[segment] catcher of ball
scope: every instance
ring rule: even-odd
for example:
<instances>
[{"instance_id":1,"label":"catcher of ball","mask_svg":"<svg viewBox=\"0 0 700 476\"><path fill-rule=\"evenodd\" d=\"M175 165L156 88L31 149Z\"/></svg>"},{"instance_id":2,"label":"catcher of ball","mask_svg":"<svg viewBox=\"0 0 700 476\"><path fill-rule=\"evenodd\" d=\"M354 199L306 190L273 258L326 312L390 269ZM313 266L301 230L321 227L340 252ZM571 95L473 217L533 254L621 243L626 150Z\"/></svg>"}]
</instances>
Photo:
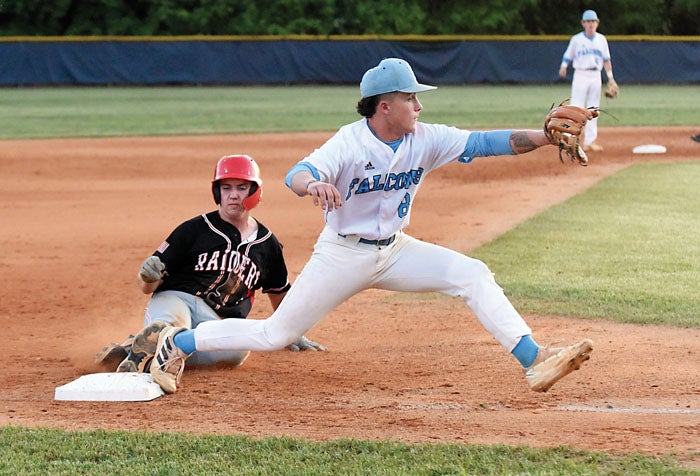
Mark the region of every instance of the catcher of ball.
<instances>
[{"instance_id":1,"label":"catcher of ball","mask_svg":"<svg viewBox=\"0 0 700 476\"><path fill-rule=\"evenodd\" d=\"M598 117L598 109L585 109L581 107L566 104L570 98L566 98L557 106L552 108L546 117L544 123L544 132L551 143L559 147L559 158L563 163L562 153L565 153L573 161L578 163L583 166L587 165L588 159L580 143L580 136L588 120Z\"/></svg>"}]
</instances>

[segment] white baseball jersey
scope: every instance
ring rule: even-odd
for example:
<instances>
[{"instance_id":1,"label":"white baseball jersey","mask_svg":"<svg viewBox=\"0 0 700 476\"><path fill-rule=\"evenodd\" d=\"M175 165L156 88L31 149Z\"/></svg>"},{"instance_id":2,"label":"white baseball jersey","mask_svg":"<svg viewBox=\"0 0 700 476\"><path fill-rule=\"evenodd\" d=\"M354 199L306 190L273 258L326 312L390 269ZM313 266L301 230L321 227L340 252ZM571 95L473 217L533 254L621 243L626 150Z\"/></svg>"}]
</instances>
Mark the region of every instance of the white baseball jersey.
<instances>
[{"instance_id":1,"label":"white baseball jersey","mask_svg":"<svg viewBox=\"0 0 700 476\"><path fill-rule=\"evenodd\" d=\"M343 127L327 142L303 160L317 169L322 181L333 183L341 194L343 206L326 214L327 226L339 234L361 236L367 239L385 239L407 226L410 219L410 207L423 178L427 173L460 157L464 151L470 132L445 125L417 123L415 133L405 135L396 152L374 136L364 118Z\"/></svg>"},{"instance_id":2,"label":"white baseball jersey","mask_svg":"<svg viewBox=\"0 0 700 476\"><path fill-rule=\"evenodd\" d=\"M583 31L572 37L564 53L562 63L571 64L575 70L594 70L601 71L603 67L603 62L611 60L608 43L606 37L600 33L596 33L592 38L587 37Z\"/></svg>"},{"instance_id":3,"label":"white baseball jersey","mask_svg":"<svg viewBox=\"0 0 700 476\"><path fill-rule=\"evenodd\" d=\"M590 107L598 108L600 104L601 84L601 72L605 61L611 61L608 43L604 35L597 33L591 38L587 37L584 30L572 37L562 59L562 64L572 64L574 69L572 84L571 104L585 108ZM594 142L597 138L597 117L586 122L584 137L584 147Z\"/></svg>"},{"instance_id":4,"label":"white baseball jersey","mask_svg":"<svg viewBox=\"0 0 700 476\"><path fill-rule=\"evenodd\" d=\"M408 224L413 199L423 179L431 171L454 160L469 162L472 157L513 153L510 144L511 131L472 132L444 125L417 123L415 133L405 134L396 151L373 134L364 118L343 127L322 146L292 168L287 175L287 186L298 171L306 169L325 182L334 184L341 194L343 206L325 213L326 225L314 247L314 252L280 305L269 318L262 320L232 319L204 322L194 330L197 351L256 350L262 351L282 348L309 330L326 315L354 294L370 288L406 292L439 292L461 298L473 311L484 326L510 353L524 335L531 335L531 330L509 301L485 264L462 253L416 239L399 231ZM388 240L382 244L371 240Z\"/></svg>"}]
</instances>

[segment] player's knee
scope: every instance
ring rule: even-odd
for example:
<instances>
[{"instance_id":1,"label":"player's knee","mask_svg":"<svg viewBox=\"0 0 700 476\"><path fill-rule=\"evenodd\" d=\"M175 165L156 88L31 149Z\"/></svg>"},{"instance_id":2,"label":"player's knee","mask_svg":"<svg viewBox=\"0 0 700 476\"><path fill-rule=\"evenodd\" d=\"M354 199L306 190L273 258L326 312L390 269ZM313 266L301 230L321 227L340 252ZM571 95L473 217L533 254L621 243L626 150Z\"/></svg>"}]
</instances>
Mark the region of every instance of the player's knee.
<instances>
[{"instance_id":1,"label":"player's knee","mask_svg":"<svg viewBox=\"0 0 700 476\"><path fill-rule=\"evenodd\" d=\"M466 257L460 264L458 268L452 271L455 273L454 278L454 283L457 289L456 294L464 298L469 298L487 292L488 289L500 288L496 282L494 275L487 265L481 261L473 258Z\"/></svg>"},{"instance_id":2,"label":"player's knee","mask_svg":"<svg viewBox=\"0 0 700 476\"><path fill-rule=\"evenodd\" d=\"M466 257L465 261L461 263L459 270L463 281L469 285L481 282L495 282L494 275L485 263L477 259Z\"/></svg>"},{"instance_id":3,"label":"player's knee","mask_svg":"<svg viewBox=\"0 0 700 476\"><path fill-rule=\"evenodd\" d=\"M486 264L482 262L477 260L478 262L478 266L479 274L480 278L490 283L495 283L495 275Z\"/></svg>"}]
</instances>

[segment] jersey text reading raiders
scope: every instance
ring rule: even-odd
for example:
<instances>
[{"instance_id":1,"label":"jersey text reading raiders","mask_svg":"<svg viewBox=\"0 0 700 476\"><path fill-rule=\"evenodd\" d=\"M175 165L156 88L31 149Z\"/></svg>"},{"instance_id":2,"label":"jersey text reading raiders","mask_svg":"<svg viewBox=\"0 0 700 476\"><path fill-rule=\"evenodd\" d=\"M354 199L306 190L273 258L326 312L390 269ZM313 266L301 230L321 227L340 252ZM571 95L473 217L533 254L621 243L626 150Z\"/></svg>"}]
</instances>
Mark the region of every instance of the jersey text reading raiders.
<instances>
[{"instance_id":1,"label":"jersey text reading raiders","mask_svg":"<svg viewBox=\"0 0 700 476\"><path fill-rule=\"evenodd\" d=\"M247 316L252 306L255 291L260 288L263 292L280 293L290 288L281 245L277 239L265 226L258 222L257 237L243 244L238 229L220 218L217 210L191 219L178 226L154 254L160 256L166 267L163 282L156 291L177 290L202 297L222 318Z\"/></svg>"}]
</instances>

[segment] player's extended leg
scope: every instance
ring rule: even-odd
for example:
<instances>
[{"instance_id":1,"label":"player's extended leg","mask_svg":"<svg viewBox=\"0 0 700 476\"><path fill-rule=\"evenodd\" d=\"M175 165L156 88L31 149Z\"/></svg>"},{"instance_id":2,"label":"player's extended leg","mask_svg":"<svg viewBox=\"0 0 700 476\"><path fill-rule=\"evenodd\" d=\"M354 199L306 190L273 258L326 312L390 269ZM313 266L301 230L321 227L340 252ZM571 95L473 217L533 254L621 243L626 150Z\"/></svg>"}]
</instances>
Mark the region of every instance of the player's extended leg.
<instances>
[{"instance_id":1,"label":"player's extended leg","mask_svg":"<svg viewBox=\"0 0 700 476\"><path fill-rule=\"evenodd\" d=\"M589 359L593 343L587 339L565 348L555 349L538 346L532 339L530 329L511 304L484 263L448 249L433 244L422 242L406 235L399 235L396 247L387 249L386 266L373 283L374 287L391 290L421 292L438 291L453 296L459 296L469 305L486 329L510 352L519 360L526 372L526 379L531 389L540 392L545 392L559 380L580 367L582 363Z\"/></svg>"},{"instance_id":2,"label":"player's extended leg","mask_svg":"<svg viewBox=\"0 0 700 476\"><path fill-rule=\"evenodd\" d=\"M390 290L417 292L440 292L453 296L459 296L472 309L484 327L510 352L514 349L522 336L531 334L531 330L509 301L485 264L479 261L452 250L433 244L424 242L404 234L400 234L395 247L390 248L392 255L388 258L384 271L373 281L373 287Z\"/></svg>"},{"instance_id":3,"label":"player's extended leg","mask_svg":"<svg viewBox=\"0 0 700 476\"><path fill-rule=\"evenodd\" d=\"M370 279L376 268L376 251L365 248L348 246L338 239L336 234L324 232L316 243L314 252L278 308L269 318L262 320L227 320L203 323L195 329L194 335L197 349L207 351L230 349L268 351L281 349L309 331L314 325L339 305L358 292L369 287Z\"/></svg>"},{"instance_id":4,"label":"player's extended leg","mask_svg":"<svg viewBox=\"0 0 700 476\"><path fill-rule=\"evenodd\" d=\"M203 299L187 293L176 291L163 291L153 295L147 305L144 317L144 324L155 322L161 322L171 326L189 329L194 328L204 322L221 320L215 312ZM203 366L226 362L232 365L238 366L243 364L249 355L248 351L220 351L216 352L197 352L191 355L188 361L188 366Z\"/></svg>"}]
</instances>

